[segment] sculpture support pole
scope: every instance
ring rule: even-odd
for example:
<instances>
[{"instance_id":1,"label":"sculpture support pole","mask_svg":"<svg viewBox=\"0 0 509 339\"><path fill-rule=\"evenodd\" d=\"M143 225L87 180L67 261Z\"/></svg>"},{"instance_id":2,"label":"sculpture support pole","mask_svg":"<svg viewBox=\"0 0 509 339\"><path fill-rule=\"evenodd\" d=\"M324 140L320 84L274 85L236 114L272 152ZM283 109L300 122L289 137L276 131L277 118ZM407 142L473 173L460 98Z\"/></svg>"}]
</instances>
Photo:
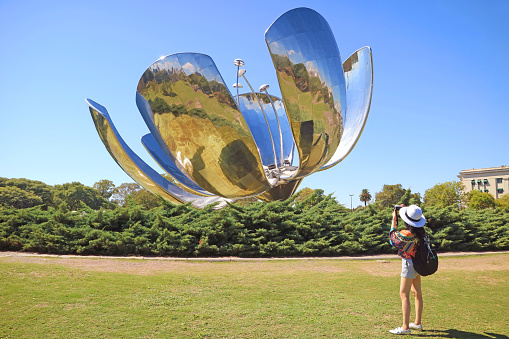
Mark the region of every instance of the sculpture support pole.
<instances>
[{"instance_id":1,"label":"sculpture support pole","mask_svg":"<svg viewBox=\"0 0 509 339\"><path fill-rule=\"evenodd\" d=\"M239 78L238 73L240 68L240 64L238 65L237 66L237 78L236 83L237 99L237 106L240 106L239 95L239 81L238 83Z\"/></svg>"},{"instance_id":2,"label":"sculpture support pole","mask_svg":"<svg viewBox=\"0 0 509 339\"><path fill-rule=\"evenodd\" d=\"M239 77L239 73L240 67L244 65L243 59L239 59L239 58L234 60L234 65L238 66L237 67L237 78L236 82L237 94L237 106L241 105L240 104L239 93L239 81L238 83Z\"/></svg>"}]
</instances>

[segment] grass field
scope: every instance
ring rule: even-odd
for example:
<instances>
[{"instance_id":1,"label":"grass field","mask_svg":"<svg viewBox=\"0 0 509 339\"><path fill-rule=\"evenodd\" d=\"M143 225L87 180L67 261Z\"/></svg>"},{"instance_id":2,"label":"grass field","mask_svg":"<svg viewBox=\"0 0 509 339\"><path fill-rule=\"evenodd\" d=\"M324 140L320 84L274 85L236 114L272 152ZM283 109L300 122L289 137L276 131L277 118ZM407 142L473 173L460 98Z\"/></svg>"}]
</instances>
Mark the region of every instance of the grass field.
<instances>
[{"instance_id":1,"label":"grass field","mask_svg":"<svg viewBox=\"0 0 509 339\"><path fill-rule=\"evenodd\" d=\"M0 338L390 338L388 330L401 325L399 291L400 260L317 260L231 261L224 262L77 258L0 256ZM423 278L425 332L414 332L414 337L439 338L506 338L509 333L509 254L441 258L439 271L433 276Z\"/></svg>"}]
</instances>

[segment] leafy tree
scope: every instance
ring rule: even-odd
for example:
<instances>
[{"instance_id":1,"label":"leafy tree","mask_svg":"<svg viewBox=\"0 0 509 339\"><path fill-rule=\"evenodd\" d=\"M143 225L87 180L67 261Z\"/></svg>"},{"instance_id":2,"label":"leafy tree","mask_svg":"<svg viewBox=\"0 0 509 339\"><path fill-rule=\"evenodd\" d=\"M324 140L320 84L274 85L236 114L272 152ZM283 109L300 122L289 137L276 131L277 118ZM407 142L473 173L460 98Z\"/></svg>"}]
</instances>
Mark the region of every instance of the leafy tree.
<instances>
[{"instance_id":1,"label":"leafy tree","mask_svg":"<svg viewBox=\"0 0 509 339\"><path fill-rule=\"evenodd\" d=\"M362 189L362 191L359 197L360 197L360 201L364 202L364 203L366 207L367 202L369 202L370 201L372 197L368 189Z\"/></svg>"},{"instance_id":2,"label":"leafy tree","mask_svg":"<svg viewBox=\"0 0 509 339\"><path fill-rule=\"evenodd\" d=\"M421 202L422 198L420 193L418 192L416 193L412 193L409 202L409 204L420 205L421 205Z\"/></svg>"},{"instance_id":3,"label":"leafy tree","mask_svg":"<svg viewBox=\"0 0 509 339\"><path fill-rule=\"evenodd\" d=\"M154 194L143 188L139 190L135 191L129 195L132 197L132 198L138 205L143 207L148 210L157 207L161 205L161 198L158 196Z\"/></svg>"},{"instance_id":4,"label":"leafy tree","mask_svg":"<svg viewBox=\"0 0 509 339\"><path fill-rule=\"evenodd\" d=\"M104 179L94 183L93 188L99 191L102 197L106 199L107 200L109 200L114 193L115 191L115 187L114 183L110 180L109 180Z\"/></svg>"},{"instance_id":5,"label":"leafy tree","mask_svg":"<svg viewBox=\"0 0 509 339\"><path fill-rule=\"evenodd\" d=\"M430 206L437 206L442 208L453 205L459 207L461 202L461 194L465 187L462 182L456 181L452 181L450 182L440 183L425 191L424 200L425 205Z\"/></svg>"},{"instance_id":6,"label":"leafy tree","mask_svg":"<svg viewBox=\"0 0 509 339\"><path fill-rule=\"evenodd\" d=\"M381 192L375 193L375 201L385 208L399 203L406 191L407 190L403 189L401 184L397 184L395 185L384 185Z\"/></svg>"},{"instance_id":7,"label":"leafy tree","mask_svg":"<svg viewBox=\"0 0 509 339\"><path fill-rule=\"evenodd\" d=\"M16 208L22 209L44 204L42 198L34 194L35 193L25 191L15 186L7 186L5 187L0 187L0 205L3 205Z\"/></svg>"},{"instance_id":8,"label":"leafy tree","mask_svg":"<svg viewBox=\"0 0 509 339\"><path fill-rule=\"evenodd\" d=\"M132 194L137 191L141 189L140 185L136 183L124 183L119 186L116 189L113 195L112 196L112 200L121 206L125 206L127 196Z\"/></svg>"},{"instance_id":9,"label":"leafy tree","mask_svg":"<svg viewBox=\"0 0 509 339\"><path fill-rule=\"evenodd\" d=\"M310 188L306 187L297 192L294 196L296 202L300 202L304 201L307 197L314 193L314 190Z\"/></svg>"},{"instance_id":10,"label":"leafy tree","mask_svg":"<svg viewBox=\"0 0 509 339\"><path fill-rule=\"evenodd\" d=\"M480 192L476 190L474 190L468 193L468 201L467 206L470 208L478 210L480 209L493 208L495 207L495 199L492 194L485 192Z\"/></svg>"},{"instance_id":11,"label":"leafy tree","mask_svg":"<svg viewBox=\"0 0 509 339\"><path fill-rule=\"evenodd\" d=\"M507 193L503 195L494 202L496 202L496 206L502 208L509 209L509 193L508 195Z\"/></svg>"},{"instance_id":12,"label":"leafy tree","mask_svg":"<svg viewBox=\"0 0 509 339\"><path fill-rule=\"evenodd\" d=\"M5 187L9 186L16 187L24 191L32 193L42 199L43 203L47 206L53 205L53 187L42 182L23 178L15 179L16 178L9 179L0 177L0 187Z\"/></svg>"},{"instance_id":13,"label":"leafy tree","mask_svg":"<svg viewBox=\"0 0 509 339\"><path fill-rule=\"evenodd\" d=\"M74 182L70 183L66 183L62 185L55 185L55 190L54 199L56 203L65 202L71 209L76 210L80 208L82 203L95 210L100 209L101 207L105 208L110 206L107 200L102 197L99 191L84 185L78 182Z\"/></svg>"},{"instance_id":14,"label":"leafy tree","mask_svg":"<svg viewBox=\"0 0 509 339\"><path fill-rule=\"evenodd\" d=\"M398 203L399 204L403 204L407 206L412 205L420 205L421 203L421 197L420 193L411 193L411 189L410 188L406 190L405 191L405 192Z\"/></svg>"},{"instance_id":15,"label":"leafy tree","mask_svg":"<svg viewBox=\"0 0 509 339\"><path fill-rule=\"evenodd\" d=\"M411 194L411 190L409 189L407 189L403 195L398 203L399 204L403 204L407 206L411 205L410 204Z\"/></svg>"}]
</instances>

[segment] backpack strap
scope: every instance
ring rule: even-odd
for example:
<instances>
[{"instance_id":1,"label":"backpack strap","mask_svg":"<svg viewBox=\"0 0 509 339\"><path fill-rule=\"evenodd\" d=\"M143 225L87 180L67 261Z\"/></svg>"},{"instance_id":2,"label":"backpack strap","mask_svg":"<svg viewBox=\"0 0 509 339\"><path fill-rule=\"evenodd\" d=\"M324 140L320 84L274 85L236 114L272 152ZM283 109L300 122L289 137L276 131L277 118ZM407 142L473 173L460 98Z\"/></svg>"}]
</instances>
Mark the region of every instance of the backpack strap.
<instances>
[{"instance_id":1,"label":"backpack strap","mask_svg":"<svg viewBox=\"0 0 509 339\"><path fill-rule=\"evenodd\" d=\"M427 255L427 260L429 260L430 256L431 255L433 259L437 260L436 259L436 257L433 252L431 246L431 245L428 234L427 236L426 234L423 238L424 239L424 243L427 247L428 248Z\"/></svg>"}]
</instances>

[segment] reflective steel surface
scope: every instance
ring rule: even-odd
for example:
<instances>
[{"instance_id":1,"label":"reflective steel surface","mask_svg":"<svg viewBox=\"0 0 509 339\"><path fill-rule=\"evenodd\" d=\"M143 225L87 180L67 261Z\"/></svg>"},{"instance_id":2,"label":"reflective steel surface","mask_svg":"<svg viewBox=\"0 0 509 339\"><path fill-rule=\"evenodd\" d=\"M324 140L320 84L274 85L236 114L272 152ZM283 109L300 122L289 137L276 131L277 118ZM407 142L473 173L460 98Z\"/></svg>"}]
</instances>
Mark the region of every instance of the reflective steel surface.
<instances>
[{"instance_id":1,"label":"reflective steel surface","mask_svg":"<svg viewBox=\"0 0 509 339\"><path fill-rule=\"evenodd\" d=\"M307 175L330 168L341 161L350 153L363 131L370 110L373 82L372 56L370 47L360 48L343 63L334 37L329 25L321 15L309 8L296 8L281 15L266 31L265 38L276 72L282 96L282 100L268 93L269 84L260 85L260 93L255 92L245 76L245 62L241 59L233 60L237 73L234 87L237 95L233 98L211 57L197 53L177 53L160 58L144 72L138 84L136 95L136 103L150 133L142 137L142 143L153 158L178 184L174 184L151 168L128 147L117 132L105 108L87 99L95 125L104 144L117 163L137 182L150 191L176 203L192 202L193 206L201 208L210 203L219 202L218 208L226 205L228 198L255 197L263 201L284 200L290 197ZM243 86L238 80L245 82L251 93L238 94Z\"/></svg>"},{"instance_id":2,"label":"reflective steel surface","mask_svg":"<svg viewBox=\"0 0 509 339\"><path fill-rule=\"evenodd\" d=\"M136 103L143 118L147 126L151 132L150 137L142 138L142 143L157 163L169 174L176 180L194 191L198 194L210 195L211 194L196 184L189 175L184 167L176 159L164 143L154 123L154 117L149 102L142 97L137 91L136 94Z\"/></svg>"},{"instance_id":3,"label":"reflective steel surface","mask_svg":"<svg viewBox=\"0 0 509 339\"><path fill-rule=\"evenodd\" d=\"M178 53L162 58L150 66L143 75L138 85L138 93L149 103L152 113L152 120L156 130L150 130L157 140L165 143L159 146L163 149L168 149L197 185L214 194L231 198L252 196L263 192L271 187L266 178L256 145L248 126L211 58L207 55L195 53Z\"/></svg>"},{"instance_id":4,"label":"reflective steel surface","mask_svg":"<svg viewBox=\"0 0 509 339\"><path fill-rule=\"evenodd\" d=\"M278 200L285 200L295 193L298 187L303 179L299 179L295 180L291 180L287 182L272 188L265 192L261 194L256 196L257 199L267 202Z\"/></svg>"},{"instance_id":5,"label":"reflective steel surface","mask_svg":"<svg viewBox=\"0 0 509 339\"><path fill-rule=\"evenodd\" d=\"M279 160L278 160L275 146L274 141L274 137L270 127L264 107L265 106L260 100L258 96L247 79L245 75L246 70L245 69L241 69L237 74L241 75L244 80L248 85L250 89L254 99L258 104L259 108L260 108L266 124L266 128L270 139L271 147L272 145L273 163L272 161L273 166L277 167ZM237 98L237 104L239 107L239 102Z\"/></svg>"},{"instance_id":6,"label":"reflective steel surface","mask_svg":"<svg viewBox=\"0 0 509 339\"><path fill-rule=\"evenodd\" d=\"M320 170L328 169L343 160L351 151L354 147L362 132L368 117L371 102L373 82L372 55L370 47L363 47L355 52L343 63L343 67L345 75L348 103L344 131L341 142L334 155Z\"/></svg>"},{"instance_id":7,"label":"reflective steel surface","mask_svg":"<svg viewBox=\"0 0 509 339\"><path fill-rule=\"evenodd\" d=\"M299 154L299 169L296 177L300 178L310 174L318 169L330 160L339 144L343 130L343 123L346 111L346 91L341 59L338 47L329 25L322 16L313 10L305 8L296 8L281 15L266 31L265 37L276 71L285 107Z\"/></svg>"},{"instance_id":8,"label":"reflective steel surface","mask_svg":"<svg viewBox=\"0 0 509 339\"><path fill-rule=\"evenodd\" d=\"M168 181L149 166L140 158L135 154L119 135L111 120L107 111L104 107L89 99L86 99L95 125L100 137L109 153L117 163L129 176L143 187L155 194L159 195L168 200L177 204L191 202L193 206L200 208L215 202L219 202L218 208L225 206L226 202L230 200L214 196L212 197L204 197L193 195Z\"/></svg>"},{"instance_id":9,"label":"reflective steel surface","mask_svg":"<svg viewBox=\"0 0 509 339\"><path fill-rule=\"evenodd\" d=\"M261 103L266 114L272 135L278 137L274 137L274 141L278 166L287 159L291 164L293 156L293 139L289 123L281 100L275 96L271 96L276 112L270 102L268 95L261 93L255 93L259 97L259 103L254 97L253 93L249 93L240 95L239 102L240 108L256 143L259 149L262 162L264 166L268 166L274 163L273 149L265 120L259 104ZM283 139L287 141L283 146L283 154L281 158L281 147L279 129L277 118L279 119Z\"/></svg>"},{"instance_id":10,"label":"reflective steel surface","mask_svg":"<svg viewBox=\"0 0 509 339\"><path fill-rule=\"evenodd\" d=\"M186 190L194 194L201 195L209 196L213 194L211 194L202 189L193 182L187 179L183 174L177 167L174 162L171 161L162 150L152 134L149 133L141 138L141 142L145 148L152 157L164 171L174 179L178 181Z\"/></svg>"}]
</instances>

